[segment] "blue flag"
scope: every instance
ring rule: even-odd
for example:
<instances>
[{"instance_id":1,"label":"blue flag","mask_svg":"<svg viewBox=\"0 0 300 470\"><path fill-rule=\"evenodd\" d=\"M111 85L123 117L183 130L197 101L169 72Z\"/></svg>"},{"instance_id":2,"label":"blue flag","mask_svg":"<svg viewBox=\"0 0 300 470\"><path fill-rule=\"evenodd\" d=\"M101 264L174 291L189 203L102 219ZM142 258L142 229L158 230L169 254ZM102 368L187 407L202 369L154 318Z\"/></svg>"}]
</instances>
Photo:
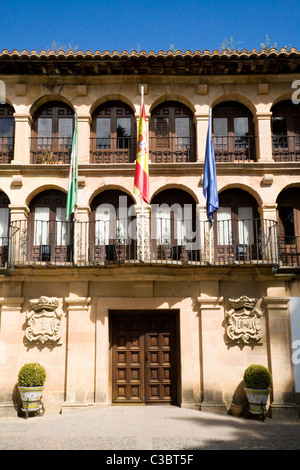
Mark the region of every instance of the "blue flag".
<instances>
[{"instance_id":1,"label":"blue flag","mask_svg":"<svg viewBox=\"0 0 300 470\"><path fill-rule=\"evenodd\" d=\"M207 202L207 216L213 225L213 213L219 208L219 204L216 173L214 152L211 131L210 119L209 118L207 137L205 159L204 168L203 191L204 196Z\"/></svg>"}]
</instances>

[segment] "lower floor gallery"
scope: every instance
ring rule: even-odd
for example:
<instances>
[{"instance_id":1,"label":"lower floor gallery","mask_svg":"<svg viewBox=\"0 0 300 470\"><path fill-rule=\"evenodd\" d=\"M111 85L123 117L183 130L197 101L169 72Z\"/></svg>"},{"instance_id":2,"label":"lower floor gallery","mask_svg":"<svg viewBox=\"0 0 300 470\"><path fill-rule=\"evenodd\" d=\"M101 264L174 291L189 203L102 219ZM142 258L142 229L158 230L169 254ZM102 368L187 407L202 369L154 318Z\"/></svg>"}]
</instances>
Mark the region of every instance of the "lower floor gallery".
<instances>
[{"instance_id":1,"label":"lower floor gallery","mask_svg":"<svg viewBox=\"0 0 300 470\"><path fill-rule=\"evenodd\" d=\"M297 366L297 333L300 323L298 304L300 285L290 274L276 276L270 267L251 268L247 267L215 268L199 269L188 266L153 267L149 266L111 267L83 270L79 268L27 267L3 276L0 291L1 316L0 321L0 416L8 415L15 416L18 411L18 396L17 383L19 370L25 363L38 362L45 367L47 376L43 393L43 401L46 413L62 413L81 407L136 404L141 405L162 404L196 408L203 411L229 412L232 403L246 401L243 389L243 373L250 364L262 364L270 369L272 376L271 392L268 404L271 418L299 418L299 372Z\"/></svg>"}]
</instances>

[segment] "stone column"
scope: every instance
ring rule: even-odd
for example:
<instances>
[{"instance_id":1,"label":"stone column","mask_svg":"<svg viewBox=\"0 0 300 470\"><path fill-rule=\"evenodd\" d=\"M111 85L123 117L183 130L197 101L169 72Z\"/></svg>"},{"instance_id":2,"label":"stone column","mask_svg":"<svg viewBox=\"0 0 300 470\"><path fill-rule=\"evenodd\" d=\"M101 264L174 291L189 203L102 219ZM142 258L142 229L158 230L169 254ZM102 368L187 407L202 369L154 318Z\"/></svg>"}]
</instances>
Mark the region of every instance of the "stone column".
<instances>
[{"instance_id":1,"label":"stone column","mask_svg":"<svg viewBox=\"0 0 300 470\"><path fill-rule=\"evenodd\" d=\"M298 412L295 402L293 366L292 359L292 344L290 328L289 298L284 296L280 297L268 296L263 298L267 311L267 328L269 348L269 367L271 372L272 378L270 405L272 418L279 419L287 419L292 418L297 419ZM272 291L275 289L267 289Z\"/></svg>"},{"instance_id":2,"label":"stone column","mask_svg":"<svg viewBox=\"0 0 300 470\"><path fill-rule=\"evenodd\" d=\"M79 266L83 265L84 266L89 264L89 261L94 261L89 259L89 249L91 241L90 238L90 226L89 222L90 206L77 206L77 222L74 223L74 263Z\"/></svg>"},{"instance_id":3,"label":"stone column","mask_svg":"<svg viewBox=\"0 0 300 470\"><path fill-rule=\"evenodd\" d=\"M14 159L12 160L12 164L27 164L31 163L30 152L30 142L31 130L32 118L30 114L25 114L14 113L15 125L14 151Z\"/></svg>"},{"instance_id":4,"label":"stone column","mask_svg":"<svg viewBox=\"0 0 300 470\"><path fill-rule=\"evenodd\" d=\"M151 219L151 206L144 203L143 215L142 213L142 209L140 205L135 207L136 215L137 219L136 228L136 244L137 260L142 261L149 262L151 257L151 225L150 227Z\"/></svg>"},{"instance_id":5,"label":"stone column","mask_svg":"<svg viewBox=\"0 0 300 470\"><path fill-rule=\"evenodd\" d=\"M222 346L224 346L222 323L224 319L224 314L222 305L223 301L223 297L214 297L210 296L206 297L202 295L198 300L200 312L200 331L202 335L201 341L202 347L202 358L200 359L202 366L202 380L203 400L200 405L201 411L218 412L226 412L226 406L223 400L222 379L222 357L223 353Z\"/></svg>"},{"instance_id":6,"label":"stone column","mask_svg":"<svg viewBox=\"0 0 300 470\"><path fill-rule=\"evenodd\" d=\"M9 237L10 241L9 250L9 260L10 264L18 264L26 260L28 244L29 242L27 226L27 220L29 212L29 209L27 205L21 205L9 204L10 214L10 230Z\"/></svg>"},{"instance_id":7,"label":"stone column","mask_svg":"<svg viewBox=\"0 0 300 470\"><path fill-rule=\"evenodd\" d=\"M67 348L66 371L66 389L65 402L63 405L63 412L71 408L90 405L89 404L94 402L94 391L95 349L95 321L90 305L91 299L86 296L88 291L88 282L71 282L69 297L64 299L67 306Z\"/></svg>"},{"instance_id":8,"label":"stone column","mask_svg":"<svg viewBox=\"0 0 300 470\"><path fill-rule=\"evenodd\" d=\"M271 128L271 120L272 112L266 112L264 113L257 113L254 119L256 139L256 160L259 161L265 161L263 162L273 161L272 141Z\"/></svg>"},{"instance_id":9,"label":"stone column","mask_svg":"<svg viewBox=\"0 0 300 470\"><path fill-rule=\"evenodd\" d=\"M271 204L264 204L258 208L259 214L263 224L262 226L261 239L257 241L260 243L260 248L266 262L271 262L275 264L279 264L279 250L278 241L277 218L277 203Z\"/></svg>"},{"instance_id":10,"label":"stone column","mask_svg":"<svg viewBox=\"0 0 300 470\"><path fill-rule=\"evenodd\" d=\"M206 144L207 134L209 119L209 114L205 114L201 115L197 114L196 116L195 114L194 120L196 127L196 161L199 162L203 162L204 164L205 156Z\"/></svg>"},{"instance_id":11,"label":"stone column","mask_svg":"<svg viewBox=\"0 0 300 470\"><path fill-rule=\"evenodd\" d=\"M207 218L206 206L198 205L197 208L199 224L200 249L200 264L214 264L214 230L210 227L210 223Z\"/></svg>"},{"instance_id":12,"label":"stone column","mask_svg":"<svg viewBox=\"0 0 300 470\"><path fill-rule=\"evenodd\" d=\"M78 112L78 164L87 164L91 162L90 155L91 144L90 141L90 133L91 117L88 115L80 115Z\"/></svg>"}]
</instances>

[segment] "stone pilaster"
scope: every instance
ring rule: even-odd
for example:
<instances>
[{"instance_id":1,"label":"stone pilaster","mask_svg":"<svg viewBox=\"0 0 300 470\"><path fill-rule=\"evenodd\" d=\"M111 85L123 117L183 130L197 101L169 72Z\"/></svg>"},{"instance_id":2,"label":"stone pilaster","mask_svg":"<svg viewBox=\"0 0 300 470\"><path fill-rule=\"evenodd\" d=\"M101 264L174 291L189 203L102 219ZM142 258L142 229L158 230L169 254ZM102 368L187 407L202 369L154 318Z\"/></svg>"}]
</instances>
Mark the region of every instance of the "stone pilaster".
<instances>
[{"instance_id":1,"label":"stone pilaster","mask_svg":"<svg viewBox=\"0 0 300 470\"><path fill-rule=\"evenodd\" d=\"M272 418L279 419L297 418L297 407L295 403L294 383L292 357L292 353L290 329L289 297L264 297L264 302L266 306L268 323L267 329L270 355L270 368L272 379L270 404Z\"/></svg>"},{"instance_id":2,"label":"stone pilaster","mask_svg":"<svg viewBox=\"0 0 300 470\"><path fill-rule=\"evenodd\" d=\"M221 362L222 352L221 348L224 343L222 327L222 323L224 319L223 306L222 308L223 297L202 296L197 298L200 311L200 330L202 334L201 342L202 346L202 381L203 399L200 405L201 411L219 412L226 413L226 406L223 400Z\"/></svg>"},{"instance_id":3,"label":"stone pilaster","mask_svg":"<svg viewBox=\"0 0 300 470\"><path fill-rule=\"evenodd\" d=\"M70 408L86 406L94 402L94 383L95 351L95 326L91 319L92 314L90 305L91 299L83 294L86 294L88 290L88 283L84 282L74 282L70 284L70 293L69 297L64 299L67 306L67 349L66 372L66 389L65 402L62 407L64 412Z\"/></svg>"},{"instance_id":4,"label":"stone pilaster","mask_svg":"<svg viewBox=\"0 0 300 470\"><path fill-rule=\"evenodd\" d=\"M22 341L22 337L24 333L22 329L22 321L20 313L22 309L24 298L19 296L21 289L21 283L5 283L4 288L4 296L0 298L0 367L2 372L0 378L0 417L7 416L16 416L16 405L17 401L15 385L18 379L19 365L19 356L18 352ZM11 391L14 391L13 396Z\"/></svg>"}]
</instances>

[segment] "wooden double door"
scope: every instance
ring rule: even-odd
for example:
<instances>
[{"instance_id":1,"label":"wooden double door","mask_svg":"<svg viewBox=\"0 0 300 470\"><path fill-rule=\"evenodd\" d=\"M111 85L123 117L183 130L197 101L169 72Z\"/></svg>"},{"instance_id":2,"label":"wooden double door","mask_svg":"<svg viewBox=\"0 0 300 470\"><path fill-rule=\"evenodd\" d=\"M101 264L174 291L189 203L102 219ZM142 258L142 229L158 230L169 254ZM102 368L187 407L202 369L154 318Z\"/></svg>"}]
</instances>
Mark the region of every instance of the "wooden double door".
<instances>
[{"instance_id":1,"label":"wooden double door","mask_svg":"<svg viewBox=\"0 0 300 470\"><path fill-rule=\"evenodd\" d=\"M114 311L111 315L112 367L112 402L116 404L170 404L177 405L178 368L178 341L177 314L161 311L132 312Z\"/></svg>"}]
</instances>

